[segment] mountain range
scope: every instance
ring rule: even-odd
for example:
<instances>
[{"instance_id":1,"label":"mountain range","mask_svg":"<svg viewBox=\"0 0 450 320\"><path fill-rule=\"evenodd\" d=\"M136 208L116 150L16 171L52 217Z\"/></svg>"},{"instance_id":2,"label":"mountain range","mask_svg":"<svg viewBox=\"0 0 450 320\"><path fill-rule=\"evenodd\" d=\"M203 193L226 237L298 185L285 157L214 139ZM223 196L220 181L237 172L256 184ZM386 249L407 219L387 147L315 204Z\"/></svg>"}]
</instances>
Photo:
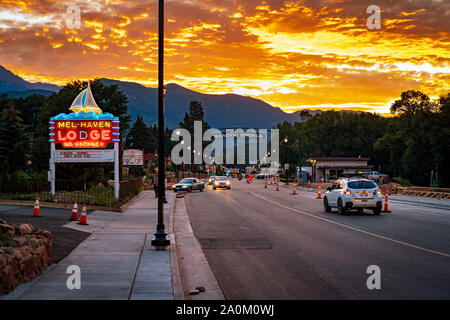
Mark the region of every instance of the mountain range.
<instances>
[{"instance_id":1,"label":"mountain range","mask_svg":"<svg viewBox=\"0 0 450 320\"><path fill-rule=\"evenodd\" d=\"M284 121L294 122L299 120L298 113L289 114L259 99L233 94L204 94L188 89L176 84L168 84L165 100L165 125L172 129L178 127L189 107L189 103L194 100L201 101L205 114L205 119L212 128L271 128ZM157 88L146 87L138 83L102 78L101 82L106 85L116 84L129 100L128 111L133 121L138 115L143 116L144 120L147 125L157 124ZM0 93L6 93L13 98L26 97L33 94L40 94L47 96L59 91L60 87L56 85L38 82L34 83L28 82L0 65Z\"/></svg>"}]
</instances>

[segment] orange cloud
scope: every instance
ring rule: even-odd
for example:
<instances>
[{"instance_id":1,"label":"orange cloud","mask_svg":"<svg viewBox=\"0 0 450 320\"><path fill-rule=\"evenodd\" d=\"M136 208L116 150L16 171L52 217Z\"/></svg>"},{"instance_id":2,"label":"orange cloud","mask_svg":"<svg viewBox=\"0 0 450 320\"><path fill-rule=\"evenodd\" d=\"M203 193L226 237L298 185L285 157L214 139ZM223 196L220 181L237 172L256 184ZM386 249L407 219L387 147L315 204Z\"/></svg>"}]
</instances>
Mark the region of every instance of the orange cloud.
<instances>
[{"instance_id":1,"label":"orange cloud","mask_svg":"<svg viewBox=\"0 0 450 320\"><path fill-rule=\"evenodd\" d=\"M166 0L166 82L174 82L205 93L238 93L262 99L289 112L304 108L341 108L382 112L388 112L390 102L397 98L404 89L420 89L431 95L436 96L450 90L450 20L445 18L450 6L446 1L415 0L379 1L382 12L382 29L374 31L367 30L367 0L312 0L290 1L275 0L185 1ZM157 0L117 0L77 1L81 14L81 29L67 29L67 5L60 1L28 0L21 1L5 0L0 5L0 63L28 80L45 81L61 84L75 78L105 77L154 85L157 79Z\"/></svg>"}]
</instances>

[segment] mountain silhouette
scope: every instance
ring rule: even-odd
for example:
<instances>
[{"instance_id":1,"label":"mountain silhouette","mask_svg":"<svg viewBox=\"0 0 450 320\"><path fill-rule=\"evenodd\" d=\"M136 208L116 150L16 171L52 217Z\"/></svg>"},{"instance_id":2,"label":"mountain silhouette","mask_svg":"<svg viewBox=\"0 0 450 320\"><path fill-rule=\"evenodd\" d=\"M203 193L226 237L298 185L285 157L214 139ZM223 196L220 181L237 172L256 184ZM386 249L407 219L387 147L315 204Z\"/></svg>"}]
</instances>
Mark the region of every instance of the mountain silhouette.
<instances>
[{"instance_id":1,"label":"mountain silhouette","mask_svg":"<svg viewBox=\"0 0 450 320\"><path fill-rule=\"evenodd\" d=\"M188 110L191 101L196 100L202 103L205 114L205 119L212 128L271 128L285 121L291 122L299 121L298 113L289 114L261 100L235 94L203 94L172 83L166 85L167 90L165 98L165 125L172 129L177 128ZM157 108L157 88L146 87L137 83L103 78L99 80L105 85L117 85L122 92L129 98L128 111L133 121L141 115L147 125L157 124L158 115ZM57 85L42 83L30 83L1 66L0 67L0 93L6 93L12 97L25 97L36 93L48 96L59 90Z\"/></svg>"}]
</instances>

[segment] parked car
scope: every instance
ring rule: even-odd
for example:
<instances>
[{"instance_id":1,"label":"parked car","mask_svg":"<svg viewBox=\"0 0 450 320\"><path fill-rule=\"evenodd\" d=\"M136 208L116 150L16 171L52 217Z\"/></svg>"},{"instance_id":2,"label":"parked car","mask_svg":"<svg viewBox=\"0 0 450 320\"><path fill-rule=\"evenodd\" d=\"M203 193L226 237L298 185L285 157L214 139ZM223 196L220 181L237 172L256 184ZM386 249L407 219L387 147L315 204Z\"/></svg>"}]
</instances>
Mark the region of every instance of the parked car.
<instances>
[{"instance_id":1,"label":"parked car","mask_svg":"<svg viewBox=\"0 0 450 320\"><path fill-rule=\"evenodd\" d=\"M217 176L215 180L213 185L213 189L215 190L218 188L223 188L230 189L231 187L231 183L228 177L224 176Z\"/></svg>"},{"instance_id":2,"label":"parked car","mask_svg":"<svg viewBox=\"0 0 450 320\"><path fill-rule=\"evenodd\" d=\"M382 174L377 171L370 171L369 176L368 174L367 178L378 182L378 181L383 182L387 182L389 180L389 176L385 174Z\"/></svg>"},{"instance_id":3,"label":"parked car","mask_svg":"<svg viewBox=\"0 0 450 320\"><path fill-rule=\"evenodd\" d=\"M256 175L256 179L265 179L265 174L261 173L259 173Z\"/></svg>"},{"instance_id":4,"label":"parked car","mask_svg":"<svg viewBox=\"0 0 450 320\"><path fill-rule=\"evenodd\" d=\"M215 180L216 176L210 176L208 180L208 185L209 185L213 184L214 180Z\"/></svg>"},{"instance_id":5,"label":"parked car","mask_svg":"<svg viewBox=\"0 0 450 320\"><path fill-rule=\"evenodd\" d=\"M182 191L191 192L194 190L198 190L201 192L204 190L205 186L203 182L196 178L183 178L179 183L175 184L172 188L174 192Z\"/></svg>"},{"instance_id":6,"label":"parked car","mask_svg":"<svg viewBox=\"0 0 450 320\"><path fill-rule=\"evenodd\" d=\"M356 209L360 213L362 213L364 209L371 209L375 215L379 215L381 211L383 196L381 190L373 180L361 179L362 178L350 179L343 178L334 182L333 187L328 187L323 202L325 212L331 212L333 207L337 208L339 214L343 214L348 210Z\"/></svg>"}]
</instances>

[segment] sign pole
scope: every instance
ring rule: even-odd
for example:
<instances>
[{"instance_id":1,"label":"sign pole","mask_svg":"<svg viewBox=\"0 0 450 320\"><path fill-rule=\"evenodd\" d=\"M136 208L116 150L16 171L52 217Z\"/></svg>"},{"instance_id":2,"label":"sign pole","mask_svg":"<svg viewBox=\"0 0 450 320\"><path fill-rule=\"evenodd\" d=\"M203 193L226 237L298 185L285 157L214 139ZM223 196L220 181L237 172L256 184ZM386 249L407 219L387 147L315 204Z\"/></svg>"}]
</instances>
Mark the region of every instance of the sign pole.
<instances>
[{"instance_id":1,"label":"sign pole","mask_svg":"<svg viewBox=\"0 0 450 320\"><path fill-rule=\"evenodd\" d=\"M51 143L51 149L50 154L51 152L50 159L50 167L51 177L50 181L51 189L51 195L55 195L55 182L56 178L55 173L55 143Z\"/></svg>"},{"instance_id":2,"label":"sign pole","mask_svg":"<svg viewBox=\"0 0 450 320\"><path fill-rule=\"evenodd\" d=\"M119 199L119 188L120 184L119 179L119 143L115 142L114 145L114 195L115 199Z\"/></svg>"}]
</instances>

